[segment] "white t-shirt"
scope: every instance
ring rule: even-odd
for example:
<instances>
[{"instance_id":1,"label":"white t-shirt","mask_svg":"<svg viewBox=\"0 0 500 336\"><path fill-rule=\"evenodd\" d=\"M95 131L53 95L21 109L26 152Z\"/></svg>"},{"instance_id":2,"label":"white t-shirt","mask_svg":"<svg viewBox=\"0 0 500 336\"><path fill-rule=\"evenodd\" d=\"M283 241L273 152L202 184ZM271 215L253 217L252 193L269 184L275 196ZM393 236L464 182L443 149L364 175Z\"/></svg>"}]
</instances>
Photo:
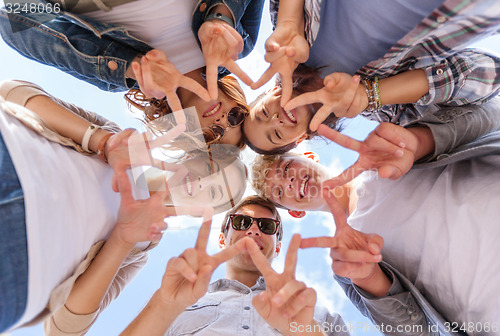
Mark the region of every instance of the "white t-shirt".
<instances>
[{"instance_id":1,"label":"white t-shirt","mask_svg":"<svg viewBox=\"0 0 500 336\"><path fill-rule=\"evenodd\" d=\"M15 325L21 325L37 316L47 305L51 291L71 275L75 268L84 258L92 245L108 236L114 226L119 205L120 195L112 191L111 184L112 170L97 157L87 157L71 149L49 141L27 128L16 119L3 111L0 104L0 129L18 175L24 193L29 267L28 298L26 310L20 321ZM19 105L4 103L9 107L23 109Z\"/></svg>"},{"instance_id":2,"label":"white t-shirt","mask_svg":"<svg viewBox=\"0 0 500 336\"><path fill-rule=\"evenodd\" d=\"M384 239L383 258L403 273L425 296L438 311L450 322L482 322L491 324L500 321L500 264L498 260L500 253L500 156L492 155L454 163L442 168L411 170L407 175L396 181L379 179L372 172L358 189L359 200L356 210L349 219L349 223L354 227L368 233L372 232L380 234Z\"/></svg>"},{"instance_id":3,"label":"white t-shirt","mask_svg":"<svg viewBox=\"0 0 500 336\"><path fill-rule=\"evenodd\" d=\"M131 35L142 40L157 49L163 50L170 62L174 64L180 72L184 74L204 66L205 62L202 52L191 29L192 15L196 4L195 0L184 0L180 1L172 0L137 0L115 7L110 11L96 11L84 14L94 19L126 28Z\"/></svg>"}]
</instances>

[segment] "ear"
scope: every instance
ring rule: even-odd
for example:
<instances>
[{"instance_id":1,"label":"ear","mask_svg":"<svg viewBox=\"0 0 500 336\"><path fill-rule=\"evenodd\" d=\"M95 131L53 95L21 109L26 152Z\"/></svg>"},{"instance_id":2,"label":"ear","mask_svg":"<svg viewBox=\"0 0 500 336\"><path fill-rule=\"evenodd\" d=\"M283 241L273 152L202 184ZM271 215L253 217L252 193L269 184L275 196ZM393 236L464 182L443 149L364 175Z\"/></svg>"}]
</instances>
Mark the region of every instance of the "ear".
<instances>
[{"instance_id":1,"label":"ear","mask_svg":"<svg viewBox=\"0 0 500 336\"><path fill-rule=\"evenodd\" d=\"M278 256L281 250L281 241L277 241L276 245L275 254L276 258Z\"/></svg>"},{"instance_id":2,"label":"ear","mask_svg":"<svg viewBox=\"0 0 500 336\"><path fill-rule=\"evenodd\" d=\"M304 134L299 137L300 138L296 140L296 145L297 145L308 138L308 135L306 131Z\"/></svg>"},{"instance_id":3,"label":"ear","mask_svg":"<svg viewBox=\"0 0 500 336\"><path fill-rule=\"evenodd\" d=\"M226 238L222 232L221 232L219 236L219 239L218 244L221 249L222 249L226 248Z\"/></svg>"},{"instance_id":4,"label":"ear","mask_svg":"<svg viewBox=\"0 0 500 336\"><path fill-rule=\"evenodd\" d=\"M302 153L302 155L309 159L313 160L314 162L319 163L319 159L320 159L318 154L314 152L310 151Z\"/></svg>"}]
</instances>

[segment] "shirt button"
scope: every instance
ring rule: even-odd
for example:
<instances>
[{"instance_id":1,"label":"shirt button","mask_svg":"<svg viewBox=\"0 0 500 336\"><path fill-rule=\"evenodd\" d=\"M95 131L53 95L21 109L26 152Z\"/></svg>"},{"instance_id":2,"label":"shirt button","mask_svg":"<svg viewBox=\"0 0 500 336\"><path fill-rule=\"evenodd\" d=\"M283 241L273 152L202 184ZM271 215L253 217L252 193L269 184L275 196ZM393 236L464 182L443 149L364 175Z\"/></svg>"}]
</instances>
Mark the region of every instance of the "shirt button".
<instances>
[{"instance_id":1,"label":"shirt button","mask_svg":"<svg viewBox=\"0 0 500 336\"><path fill-rule=\"evenodd\" d=\"M245 310L250 310L250 307L249 306L245 306L244 309Z\"/></svg>"},{"instance_id":2,"label":"shirt button","mask_svg":"<svg viewBox=\"0 0 500 336\"><path fill-rule=\"evenodd\" d=\"M437 69L436 72L437 75L442 75L444 73L443 69Z\"/></svg>"},{"instance_id":3,"label":"shirt button","mask_svg":"<svg viewBox=\"0 0 500 336\"><path fill-rule=\"evenodd\" d=\"M412 313L410 317L412 321L415 321L419 319L419 314L415 313L413 315Z\"/></svg>"},{"instance_id":4,"label":"shirt button","mask_svg":"<svg viewBox=\"0 0 500 336\"><path fill-rule=\"evenodd\" d=\"M415 311L414 307L410 306L409 306L406 311L408 311L406 312L410 315L414 313Z\"/></svg>"},{"instance_id":5,"label":"shirt button","mask_svg":"<svg viewBox=\"0 0 500 336\"><path fill-rule=\"evenodd\" d=\"M444 23L446 21L446 17L444 16L440 16L435 20L439 23Z\"/></svg>"},{"instance_id":6,"label":"shirt button","mask_svg":"<svg viewBox=\"0 0 500 336\"><path fill-rule=\"evenodd\" d=\"M108 65L108 68L112 71L114 71L118 69L118 65L116 61L109 61L107 65Z\"/></svg>"},{"instance_id":7,"label":"shirt button","mask_svg":"<svg viewBox=\"0 0 500 336\"><path fill-rule=\"evenodd\" d=\"M207 4L204 2L200 5L199 10L200 12L204 12L206 10Z\"/></svg>"},{"instance_id":8,"label":"shirt button","mask_svg":"<svg viewBox=\"0 0 500 336\"><path fill-rule=\"evenodd\" d=\"M250 328L248 325L243 325L242 328L246 330Z\"/></svg>"}]
</instances>

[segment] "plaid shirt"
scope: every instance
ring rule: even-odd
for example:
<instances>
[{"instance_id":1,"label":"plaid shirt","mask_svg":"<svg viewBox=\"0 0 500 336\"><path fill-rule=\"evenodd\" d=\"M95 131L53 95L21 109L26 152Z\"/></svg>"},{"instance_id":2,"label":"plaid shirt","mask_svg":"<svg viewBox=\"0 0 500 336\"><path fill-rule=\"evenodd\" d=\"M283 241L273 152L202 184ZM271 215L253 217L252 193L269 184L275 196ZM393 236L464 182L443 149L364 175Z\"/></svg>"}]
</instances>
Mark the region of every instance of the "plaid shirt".
<instances>
[{"instance_id":1,"label":"plaid shirt","mask_svg":"<svg viewBox=\"0 0 500 336\"><path fill-rule=\"evenodd\" d=\"M500 2L496 0L447 0L441 5L396 44L381 58L361 68L357 73L363 76L383 78L413 69L425 69L429 80L429 92L415 104L393 105L383 106L379 111L363 112L363 116L379 122L391 122L404 126L421 119L424 115L433 114L445 106L457 106L474 103L481 104L495 96L500 91L500 58L476 49L463 49L467 46L476 41L500 31Z\"/></svg>"},{"instance_id":2,"label":"plaid shirt","mask_svg":"<svg viewBox=\"0 0 500 336\"><path fill-rule=\"evenodd\" d=\"M374 112L363 111L362 115L377 122L390 122L404 126L419 120L426 115L433 114L445 106L456 106L474 103L479 104L486 102L500 91L500 58L488 53L474 49L464 49L470 44L500 31L500 0L445 0L443 4L437 8L399 41L381 58L371 62L356 72L363 77L378 77L383 78L414 69L422 69L426 71L429 83L429 92L415 104L387 105ZM271 0L271 16L275 25L279 0ZM318 24L321 13L316 13L313 20L306 21L306 25ZM311 31L313 27L305 27L305 31ZM312 1L320 2L320 0L308 0L305 5ZM308 40L311 46L314 40Z\"/></svg>"}]
</instances>

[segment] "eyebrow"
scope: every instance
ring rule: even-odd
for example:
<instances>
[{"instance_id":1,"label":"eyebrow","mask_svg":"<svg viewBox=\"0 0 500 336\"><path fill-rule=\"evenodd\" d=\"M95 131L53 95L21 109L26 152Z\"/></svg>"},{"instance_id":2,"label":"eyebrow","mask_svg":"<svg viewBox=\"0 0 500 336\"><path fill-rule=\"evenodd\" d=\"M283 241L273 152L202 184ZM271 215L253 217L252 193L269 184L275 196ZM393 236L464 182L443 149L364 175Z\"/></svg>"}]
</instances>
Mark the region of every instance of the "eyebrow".
<instances>
[{"instance_id":1,"label":"eyebrow","mask_svg":"<svg viewBox=\"0 0 500 336\"><path fill-rule=\"evenodd\" d=\"M224 195L223 190L221 185L219 185L218 188L219 188L220 196L219 200L222 200Z\"/></svg>"}]
</instances>

